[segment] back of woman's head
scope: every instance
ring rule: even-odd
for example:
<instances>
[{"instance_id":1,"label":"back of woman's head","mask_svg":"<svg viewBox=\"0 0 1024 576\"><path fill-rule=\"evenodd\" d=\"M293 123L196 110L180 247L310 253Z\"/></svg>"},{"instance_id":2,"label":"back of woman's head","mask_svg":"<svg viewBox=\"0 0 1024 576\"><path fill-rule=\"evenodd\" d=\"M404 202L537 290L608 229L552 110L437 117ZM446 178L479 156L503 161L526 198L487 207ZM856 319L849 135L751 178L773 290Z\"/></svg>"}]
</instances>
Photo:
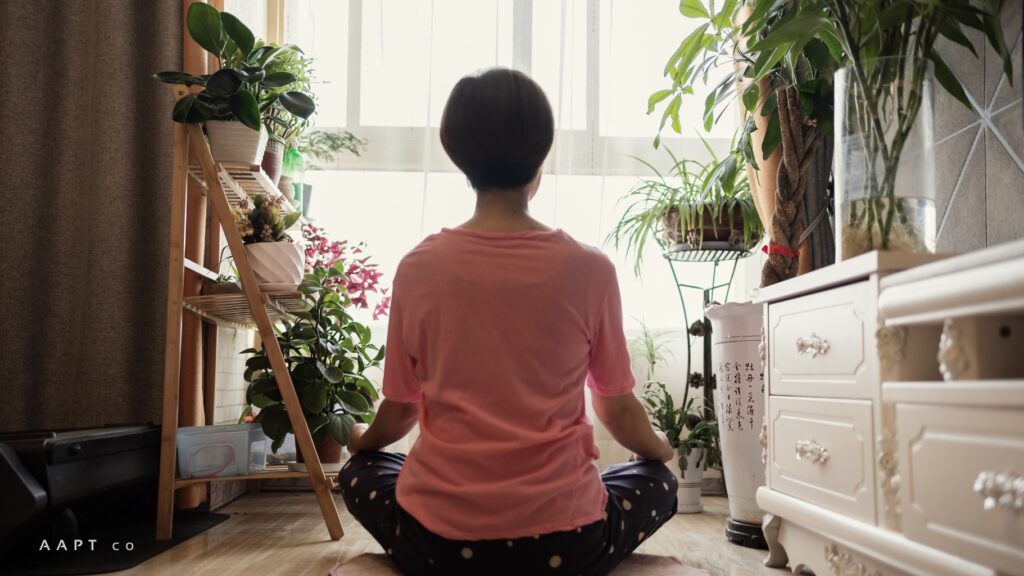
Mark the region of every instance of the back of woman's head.
<instances>
[{"instance_id":1,"label":"back of woman's head","mask_svg":"<svg viewBox=\"0 0 1024 576\"><path fill-rule=\"evenodd\" d=\"M551 148L554 132L554 122L551 107L540 86L526 75L518 71L501 68L492 68L479 74L464 77L454 87L445 106L440 127L441 142L450 159L465 173L474 189L481 191L497 188L521 188L533 180Z\"/></svg>"}]
</instances>

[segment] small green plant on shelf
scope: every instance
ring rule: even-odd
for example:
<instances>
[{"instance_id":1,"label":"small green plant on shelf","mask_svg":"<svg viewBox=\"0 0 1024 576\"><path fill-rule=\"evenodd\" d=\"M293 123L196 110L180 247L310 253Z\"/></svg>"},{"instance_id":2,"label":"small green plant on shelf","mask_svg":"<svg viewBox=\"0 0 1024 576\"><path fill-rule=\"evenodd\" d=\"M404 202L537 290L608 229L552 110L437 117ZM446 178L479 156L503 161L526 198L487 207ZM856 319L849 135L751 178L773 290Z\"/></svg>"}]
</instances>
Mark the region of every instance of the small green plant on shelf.
<instances>
[{"instance_id":1,"label":"small green plant on shelf","mask_svg":"<svg viewBox=\"0 0 1024 576\"><path fill-rule=\"evenodd\" d=\"M371 343L371 329L356 321L349 313L351 303L345 291L336 287L345 283L343 264L327 268L319 267L305 276L298 288L307 309L297 314L294 323L283 321L277 332L277 339L315 444L319 447L329 435L342 446L346 445L354 423L371 423L375 413L373 406L379 395L374 383L367 377L367 372L380 366L386 350ZM276 452L292 429L286 408L282 400L265 348L244 350L242 354L248 355L244 377L248 385L246 393L247 406L242 416L260 424L264 432L272 441L272 450Z\"/></svg>"},{"instance_id":2,"label":"small green plant on shelf","mask_svg":"<svg viewBox=\"0 0 1024 576\"><path fill-rule=\"evenodd\" d=\"M623 215L607 237L618 248L623 245L634 261L634 272L639 276L648 240L655 239L665 251L702 249L705 241L727 242L731 249L750 249L760 240L763 230L752 196L740 154L733 146L731 152L720 158L702 138L711 159L706 162L679 158L666 149L673 163L665 175L648 162L638 158L655 176L641 180L619 201L626 205Z\"/></svg>"},{"instance_id":3,"label":"small green plant on shelf","mask_svg":"<svg viewBox=\"0 0 1024 576\"><path fill-rule=\"evenodd\" d=\"M647 412L655 428L665 433L671 446L676 450L680 471L685 472L689 463L688 459L695 449L702 449L698 466L705 470L710 466L721 466L721 458L717 420L705 417L700 408L694 405L695 399L685 394L683 402L677 406L664 383L653 381L645 384L641 398Z\"/></svg>"},{"instance_id":4,"label":"small green plant on shelf","mask_svg":"<svg viewBox=\"0 0 1024 576\"><path fill-rule=\"evenodd\" d=\"M253 206L249 208L237 208L233 211L236 226L244 244L250 244L262 242L293 242L287 231L301 218L301 213L297 211L286 212L284 208L286 201L283 196L276 196L268 199L260 194L253 198Z\"/></svg>"},{"instance_id":5,"label":"small green plant on shelf","mask_svg":"<svg viewBox=\"0 0 1024 576\"><path fill-rule=\"evenodd\" d=\"M232 14L220 11L205 3L197 2L190 5L186 17L187 30L194 41L217 59L220 69L211 75L194 75L186 72L166 71L155 74L155 78L167 83L204 87L201 91L187 94L177 101L172 112L172 120L182 123L200 123L210 120L236 120L254 130L260 130L264 120L284 111L303 120L309 118L315 110L315 102L308 94L293 88L298 79L294 73L282 70L273 70L277 59L295 58L296 46L259 45L251 30Z\"/></svg>"}]
</instances>

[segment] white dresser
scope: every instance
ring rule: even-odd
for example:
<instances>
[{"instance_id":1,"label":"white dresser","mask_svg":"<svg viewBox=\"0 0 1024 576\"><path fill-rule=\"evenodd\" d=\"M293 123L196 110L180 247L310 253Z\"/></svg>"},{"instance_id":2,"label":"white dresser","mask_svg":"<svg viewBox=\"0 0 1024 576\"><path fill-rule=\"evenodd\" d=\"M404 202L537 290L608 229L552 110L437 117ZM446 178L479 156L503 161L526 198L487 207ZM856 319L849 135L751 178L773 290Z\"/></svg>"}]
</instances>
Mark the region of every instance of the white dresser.
<instances>
[{"instance_id":1,"label":"white dresser","mask_svg":"<svg viewBox=\"0 0 1024 576\"><path fill-rule=\"evenodd\" d=\"M817 576L962 575L1024 574L1024 241L954 258L875 252L760 290L756 300L765 304L763 351L767 384L766 423L762 432L767 484L758 491L757 502L766 513L764 529L770 548L766 565L814 572Z\"/></svg>"}]
</instances>

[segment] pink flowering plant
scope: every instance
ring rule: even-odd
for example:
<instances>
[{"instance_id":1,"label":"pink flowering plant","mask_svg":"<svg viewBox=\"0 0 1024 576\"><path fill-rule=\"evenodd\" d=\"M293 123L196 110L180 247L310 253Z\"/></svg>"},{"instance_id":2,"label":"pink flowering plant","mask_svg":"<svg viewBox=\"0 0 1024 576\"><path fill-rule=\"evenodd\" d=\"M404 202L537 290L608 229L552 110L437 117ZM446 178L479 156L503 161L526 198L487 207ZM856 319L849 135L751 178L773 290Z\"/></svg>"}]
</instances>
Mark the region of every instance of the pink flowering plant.
<instances>
[{"instance_id":1,"label":"pink flowering plant","mask_svg":"<svg viewBox=\"0 0 1024 576\"><path fill-rule=\"evenodd\" d=\"M365 243L351 244L346 241L337 241L329 238L324 228L311 224L306 224L301 228L306 248L305 261L306 273L311 273L318 268L329 269L340 263L338 267L344 271L343 276L332 279L325 283L325 287L337 290L343 287L353 306L363 309L370 309L372 300L373 320L387 315L391 297L387 293L387 289L380 286L381 273L376 263L371 261L371 257L364 254Z\"/></svg>"}]
</instances>

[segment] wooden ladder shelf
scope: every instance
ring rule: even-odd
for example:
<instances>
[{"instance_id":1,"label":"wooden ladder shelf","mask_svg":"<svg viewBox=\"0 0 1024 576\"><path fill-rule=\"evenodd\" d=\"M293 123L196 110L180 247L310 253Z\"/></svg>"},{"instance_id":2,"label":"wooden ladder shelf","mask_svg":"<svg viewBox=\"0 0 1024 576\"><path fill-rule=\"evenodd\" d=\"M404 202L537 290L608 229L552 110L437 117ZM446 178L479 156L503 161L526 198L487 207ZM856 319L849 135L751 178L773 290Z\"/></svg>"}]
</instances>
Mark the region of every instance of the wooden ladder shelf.
<instances>
[{"instance_id":1,"label":"wooden ladder shelf","mask_svg":"<svg viewBox=\"0 0 1024 576\"><path fill-rule=\"evenodd\" d=\"M196 124L174 124L174 159L172 189L170 253L161 449L156 533L157 539L169 539L172 534L175 490L185 486L214 481L309 477L331 538L338 541L343 535L340 517L331 493L335 481L324 473L273 327L273 320L297 309L300 304L298 293L262 293L257 283L232 214L232 205L246 204L249 197L259 194L272 196L281 194L258 166L224 166L215 162L200 126ZM176 444L179 404L179 387L183 313L186 309L201 316L205 321L232 326L255 325L262 340L291 422L297 446L307 466L307 472L293 472L279 467L243 476L183 479L176 478ZM222 228L243 288L242 294L226 294L185 298L183 286L185 268L207 277L213 273L185 257L186 188L189 177L204 188L207 200ZM182 86L175 86L177 99L187 92ZM190 159L197 163L190 167Z\"/></svg>"}]
</instances>

